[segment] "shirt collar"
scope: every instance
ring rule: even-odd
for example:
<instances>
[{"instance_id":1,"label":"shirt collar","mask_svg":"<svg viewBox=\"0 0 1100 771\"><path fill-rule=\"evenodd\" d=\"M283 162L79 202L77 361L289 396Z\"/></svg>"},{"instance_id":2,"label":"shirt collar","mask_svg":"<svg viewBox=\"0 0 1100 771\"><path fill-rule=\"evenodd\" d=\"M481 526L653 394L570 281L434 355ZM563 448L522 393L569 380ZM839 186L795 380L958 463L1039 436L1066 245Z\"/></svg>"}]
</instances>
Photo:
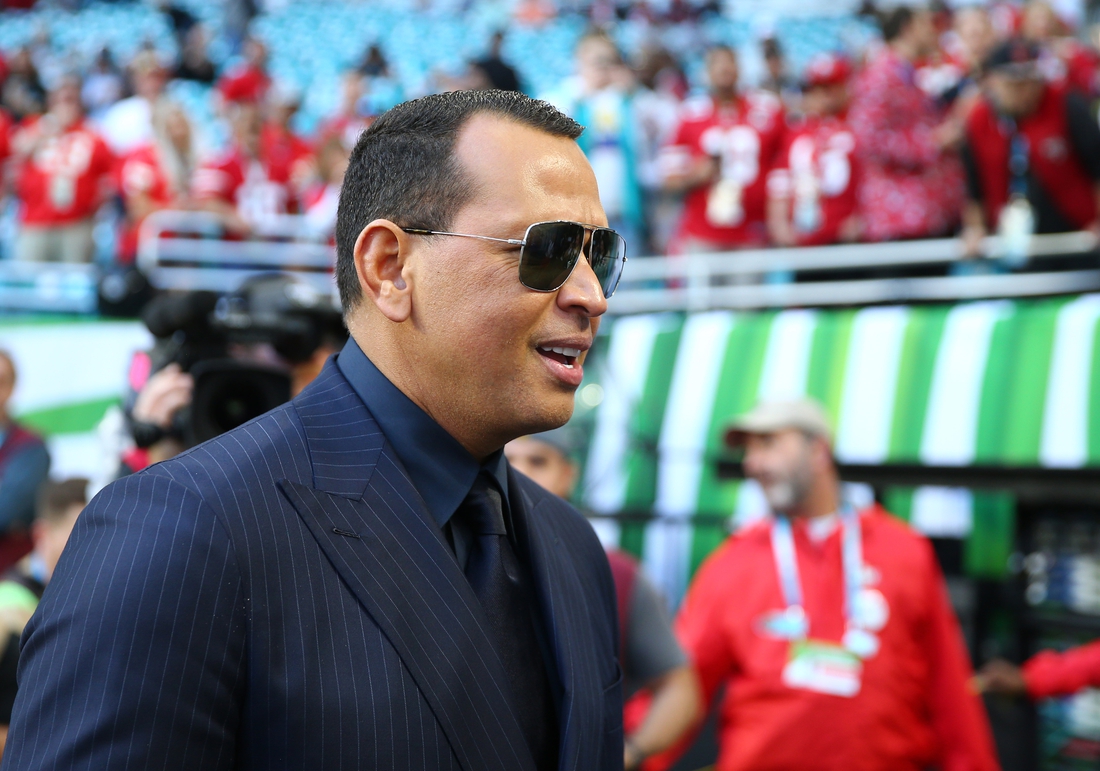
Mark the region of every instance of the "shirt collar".
<instances>
[{"instance_id":1,"label":"shirt collar","mask_svg":"<svg viewBox=\"0 0 1100 771\"><path fill-rule=\"evenodd\" d=\"M408 473L413 484L423 499L433 520L442 528L450 519L470 490L479 472L485 469L500 485L506 512L508 508L507 464L501 449L491 454L482 465L454 438L387 378L362 351L353 338L349 337L348 342L337 357L336 364L363 401Z\"/></svg>"}]
</instances>

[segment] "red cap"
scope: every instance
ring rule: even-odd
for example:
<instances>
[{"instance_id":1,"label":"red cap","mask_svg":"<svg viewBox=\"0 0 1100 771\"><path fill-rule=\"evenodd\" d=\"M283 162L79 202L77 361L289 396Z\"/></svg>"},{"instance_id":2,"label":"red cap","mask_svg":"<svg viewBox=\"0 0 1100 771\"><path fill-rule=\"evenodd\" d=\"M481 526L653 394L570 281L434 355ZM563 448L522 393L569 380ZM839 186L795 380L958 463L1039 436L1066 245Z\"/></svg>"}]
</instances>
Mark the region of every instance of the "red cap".
<instances>
[{"instance_id":1,"label":"red cap","mask_svg":"<svg viewBox=\"0 0 1100 771\"><path fill-rule=\"evenodd\" d=\"M804 83L807 88L818 86L841 84L847 82L852 73L851 63L845 57L835 54L827 53L816 56L807 66L804 76Z\"/></svg>"}]
</instances>

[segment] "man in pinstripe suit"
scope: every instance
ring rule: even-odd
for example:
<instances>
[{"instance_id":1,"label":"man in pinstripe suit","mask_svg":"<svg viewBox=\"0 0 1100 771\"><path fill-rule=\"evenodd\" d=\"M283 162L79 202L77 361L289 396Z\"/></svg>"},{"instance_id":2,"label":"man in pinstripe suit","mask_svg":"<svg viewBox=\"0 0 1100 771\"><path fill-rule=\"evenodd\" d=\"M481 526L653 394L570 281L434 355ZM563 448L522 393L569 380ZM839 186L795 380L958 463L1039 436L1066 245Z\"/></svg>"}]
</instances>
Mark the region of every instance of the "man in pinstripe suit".
<instances>
[{"instance_id":1,"label":"man in pinstripe suit","mask_svg":"<svg viewBox=\"0 0 1100 771\"><path fill-rule=\"evenodd\" d=\"M554 289L533 273L533 222L606 223L591 169L574 141L581 127L548 106L506 91L437 95L400 106L378 120L357 144L343 188L337 228L338 280L351 340L296 400L204 445L107 487L83 514L23 642L20 685L3 769L436 769L478 771L622 769L623 754L614 590L603 550L578 512L509 468L499 451L509 439L565 423L611 283L601 274L591 243Z\"/></svg>"}]
</instances>

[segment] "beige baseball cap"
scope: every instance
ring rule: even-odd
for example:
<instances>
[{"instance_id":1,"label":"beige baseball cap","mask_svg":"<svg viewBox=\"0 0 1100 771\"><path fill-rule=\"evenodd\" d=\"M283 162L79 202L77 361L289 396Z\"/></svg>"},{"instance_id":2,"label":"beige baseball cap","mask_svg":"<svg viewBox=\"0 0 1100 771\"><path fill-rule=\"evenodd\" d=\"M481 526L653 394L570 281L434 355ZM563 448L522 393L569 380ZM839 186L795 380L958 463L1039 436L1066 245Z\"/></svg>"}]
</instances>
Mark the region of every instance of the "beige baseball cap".
<instances>
[{"instance_id":1,"label":"beige baseball cap","mask_svg":"<svg viewBox=\"0 0 1100 771\"><path fill-rule=\"evenodd\" d=\"M752 410L734 419L726 428L725 439L727 446L736 448L744 444L746 435L755 434L767 434L786 429L797 429L810 435L824 438L832 445L833 434L830 422L822 406L812 399L797 399L799 400L766 401L758 403Z\"/></svg>"}]
</instances>

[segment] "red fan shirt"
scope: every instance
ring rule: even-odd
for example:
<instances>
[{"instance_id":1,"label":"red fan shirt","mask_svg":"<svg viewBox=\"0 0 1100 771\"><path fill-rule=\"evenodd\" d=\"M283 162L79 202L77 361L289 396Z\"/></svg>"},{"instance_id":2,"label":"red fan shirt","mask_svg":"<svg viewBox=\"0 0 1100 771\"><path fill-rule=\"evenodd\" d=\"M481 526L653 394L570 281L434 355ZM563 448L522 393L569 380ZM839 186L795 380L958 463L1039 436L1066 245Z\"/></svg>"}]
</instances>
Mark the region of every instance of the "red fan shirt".
<instances>
[{"instance_id":1,"label":"red fan shirt","mask_svg":"<svg viewBox=\"0 0 1100 771\"><path fill-rule=\"evenodd\" d=\"M861 594L872 595L879 651L861 662L855 695L837 695L805 685L794 685L784 673L797 650L796 644L771 632L770 622L785 606L772 547L770 521L762 522L732 537L707 560L696 575L677 619L676 630L700 677L707 705L721 684L728 686L720 714L718 771L787 771L794 768L821 771L920 771L934 766L944 771L996 771L998 767L988 721L979 698L967 687L972 673L958 625L948 600L943 578L930 542L875 506L860 513L863 561ZM793 527L793 542L810 640L838 646L845 630L841 527L822 532L801 521Z\"/></svg>"},{"instance_id":2,"label":"red fan shirt","mask_svg":"<svg viewBox=\"0 0 1100 771\"><path fill-rule=\"evenodd\" d=\"M1071 695L1087 687L1100 687L1100 640L1060 653L1048 650L1042 651L1031 658L1024 664L1023 673L1029 696L1033 699L1039 699Z\"/></svg>"},{"instance_id":3,"label":"red fan shirt","mask_svg":"<svg viewBox=\"0 0 1100 771\"><path fill-rule=\"evenodd\" d=\"M313 149L309 143L295 134L277 125L268 123L263 127L260 139L260 155L264 161L270 181L285 186L288 192L287 211L294 213L300 211L299 193L303 192L308 183L313 161Z\"/></svg>"},{"instance_id":4,"label":"red fan shirt","mask_svg":"<svg viewBox=\"0 0 1100 771\"><path fill-rule=\"evenodd\" d=\"M128 200L138 196L146 196L160 208L169 207L184 191L176 189L165 170L155 146L147 145L136 150L124 158L119 169L119 188L124 198ZM134 220L128 217L120 234L119 256L122 261L128 263L132 262L137 252L138 234L142 220Z\"/></svg>"},{"instance_id":5,"label":"red fan shirt","mask_svg":"<svg viewBox=\"0 0 1100 771\"><path fill-rule=\"evenodd\" d=\"M70 224L91 216L103 200L105 189L110 183L115 160L104 140L83 121L78 121L61 133L45 141L23 164L18 181L18 194L24 205L22 220L24 224L38 226ZM38 132L41 118L32 118L22 123L21 131Z\"/></svg>"},{"instance_id":6,"label":"red fan shirt","mask_svg":"<svg viewBox=\"0 0 1100 771\"><path fill-rule=\"evenodd\" d=\"M294 199L285 181L279 181L263 159L249 158L240 148L234 148L222 156L201 166L195 173L191 190L196 199L220 200L233 205L244 220L255 226L275 216L288 213L288 204Z\"/></svg>"},{"instance_id":7,"label":"red fan shirt","mask_svg":"<svg viewBox=\"0 0 1100 771\"><path fill-rule=\"evenodd\" d=\"M663 152L665 167L704 157L718 158L721 178L716 182L690 190L686 195L679 236L688 239L705 241L719 249L765 244L766 178L783 136L784 125L781 101L771 93L755 92L740 97L731 105L719 105L709 96L689 100L682 106L679 124L669 145Z\"/></svg>"},{"instance_id":8,"label":"red fan shirt","mask_svg":"<svg viewBox=\"0 0 1100 771\"><path fill-rule=\"evenodd\" d=\"M1077 148L1070 130L1067 103L1069 95L1065 86L1048 84L1034 113L1018 121L1017 130L1027 140L1029 172L1068 223L1083 230L1097 219L1097 208L1094 190L1097 181L1085 165L1080 151L1088 152L1089 148ZM967 142L980 185L983 209L990 227L996 227L1002 209L1009 198L1011 130L999 117L994 107L985 98L972 111L967 122Z\"/></svg>"},{"instance_id":9,"label":"red fan shirt","mask_svg":"<svg viewBox=\"0 0 1100 771\"><path fill-rule=\"evenodd\" d=\"M855 158L855 139L844 116L816 117L812 116L793 127L787 134L768 179L768 196L791 200L790 213L799 245L820 245L838 242L841 225L855 214L857 204L858 164Z\"/></svg>"}]
</instances>

